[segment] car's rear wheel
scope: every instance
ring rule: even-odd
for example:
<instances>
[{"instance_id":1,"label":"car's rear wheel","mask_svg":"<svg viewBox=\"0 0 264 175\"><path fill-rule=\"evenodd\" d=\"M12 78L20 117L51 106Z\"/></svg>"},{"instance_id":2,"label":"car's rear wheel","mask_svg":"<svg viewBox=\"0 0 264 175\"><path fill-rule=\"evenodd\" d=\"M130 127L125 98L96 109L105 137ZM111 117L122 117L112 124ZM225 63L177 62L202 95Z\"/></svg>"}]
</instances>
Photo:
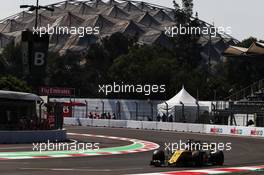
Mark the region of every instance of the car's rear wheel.
<instances>
[{"instance_id":1,"label":"car's rear wheel","mask_svg":"<svg viewBox=\"0 0 264 175\"><path fill-rule=\"evenodd\" d=\"M200 167L198 166L203 166L204 165L204 161L205 153L204 152L196 151L194 152L193 153L193 159L194 165Z\"/></svg>"},{"instance_id":2,"label":"car's rear wheel","mask_svg":"<svg viewBox=\"0 0 264 175\"><path fill-rule=\"evenodd\" d=\"M224 163L224 155L223 151L218 151L220 152L212 153L211 156L211 162L214 164L212 165L217 165L222 166Z\"/></svg>"}]
</instances>

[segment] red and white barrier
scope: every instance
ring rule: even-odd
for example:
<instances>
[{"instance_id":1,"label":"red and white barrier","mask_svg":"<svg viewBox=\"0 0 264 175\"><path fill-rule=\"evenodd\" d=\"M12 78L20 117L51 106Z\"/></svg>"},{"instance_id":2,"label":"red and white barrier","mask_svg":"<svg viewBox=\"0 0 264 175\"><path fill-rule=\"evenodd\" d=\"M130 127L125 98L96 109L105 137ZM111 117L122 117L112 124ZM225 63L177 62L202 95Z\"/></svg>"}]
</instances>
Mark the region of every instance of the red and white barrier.
<instances>
[{"instance_id":1,"label":"red and white barrier","mask_svg":"<svg viewBox=\"0 0 264 175\"><path fill-rule=\"evenodd\" d=\"M253 172L256 171L264 170L264 165L260 165L262 166L257 166L239 167L223 168L207 169L193 170L175 171L167 172L153 173L137 174L133 174L136 175L207 175L216 174L220 174L241 173Z\"/></svg>"}]
</instances>

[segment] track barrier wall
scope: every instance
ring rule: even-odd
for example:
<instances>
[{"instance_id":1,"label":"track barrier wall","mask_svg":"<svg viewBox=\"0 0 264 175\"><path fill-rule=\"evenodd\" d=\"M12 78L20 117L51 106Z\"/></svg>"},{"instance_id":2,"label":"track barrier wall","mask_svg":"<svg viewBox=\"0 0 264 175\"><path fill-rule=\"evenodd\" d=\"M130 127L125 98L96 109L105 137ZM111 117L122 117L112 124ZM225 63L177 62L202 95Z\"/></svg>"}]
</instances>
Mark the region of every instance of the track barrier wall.
<instances>
[{"instance_id":1,"label":"track barrier wall","mask_svg":"<svg viewBox=\"0 0 264 175\"><path fill-rule=\"evenodd\" d=\"M244 136L257 137L264 137L264 128L256 127L235 126L217 125L200 124L186 123L180 123L158 122L145 121L123 120L115 120L99 119L77 118L64 118L64 124L67 125L91 126L97 127L101 127L124 128L141 129L152 130L157 130L172 131L187 132L200 133L220 135Z\"/></svg>"},{"instance_id":2,"label":"track barrier wall","mask_svg":"<svg viewBox=\"0 0 264 175\"><path fill-rule=\"evenodd\" d=\"M61 130L46 130L26 131L0 131L0 143L3 144L16 144L21 143L19 144L26 143L32 143L45 142L48 140L51 142L59 141L63 141L67 140L67 131L63 129ZM75 125L74 120L71 120L71 123Z\"/></svg>"}]
</instances>

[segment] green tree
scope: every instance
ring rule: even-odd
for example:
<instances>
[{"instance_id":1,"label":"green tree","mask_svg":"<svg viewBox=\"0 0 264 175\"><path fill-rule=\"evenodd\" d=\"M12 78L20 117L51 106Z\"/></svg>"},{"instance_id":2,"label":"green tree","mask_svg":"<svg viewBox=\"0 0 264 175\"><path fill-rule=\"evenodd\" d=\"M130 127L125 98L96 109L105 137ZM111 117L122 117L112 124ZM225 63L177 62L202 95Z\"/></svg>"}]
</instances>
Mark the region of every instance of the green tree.
<instances>
[{"instance_id":1,"label":"green tree","mask_svg":"<svg viewBox=\"0 0 264 175\"><path fill-rule=\"evenodd\" d=\"M114 60L116 58L121 55L126 54L128 53L129 45L131 44L128 37L125 36L121 33L118 32L113 34L109 37L104 38L102 44L104 48L107 53L108 57L110 61Z\"/></svg>"},{"instance_id":2,"label":"green tree","mask_svg":"<svg viewBox=\"0 0 264 175\"><path fill-rule=\"evenodd\" d=\"M1 55L2 59L1 59L3 64L5 61L6 67L4 68L6 68L5 72L19 78L23 78L22 56L21 51L21 47L18 45L13 44L15 43L9 43L4 49Z\"/></svg>"},{"instance_id":3,"label":"green tree","mask_svg":"<svg viewBox=\"0 0 264 175\"><path fill-rule=\"evenodd\" d=\"M252 37L248 37L250 38L245 39L241 42L238 44L238 46L248 48L255 42L257 41L257 38Z\"/></svg>"},{"instance_id":4,"label":"green tree","mask_svg":"<svg viewBox=\"0 0 264 175\"><path fill-rule=\"evenodd\" d=\"M123 55L117 58L112 65L109 70L110 76L112 81L128 83L129 84L143 84L141 85L149 84L166 85L167 89L169 90L173 89L172 91L168 91L167 92L167 97L176 91L170 85L170 80L176 73L180 69L176 58L174 57L174 53L171 51L166 49L159 46L151 46L143 45L145 46L131 48L127 55ZM147 98L142 94L125 94L126 95L121 97L125 98ZM166 94L152 94L149 98L164 99Z\"/></svg>"},{"instance_id":5,"label":"green tree","mask_svg":"<svg viewBox=\"0 0 264 175\"><path fill-rule=\"evenodd\" d=\"M0 77L0 89L3 90L15 91L26 92L31 92L31 88L27 85L27 83L12 76L2 76L4 77Z\"/></svg>"},{"instance_id":6,"label":"green tree","mask_svg":"<svg viewBox=\"0 0 264 175\"><path fill-rule=\"evenodd\" d=\"M0 57L0 75L6 74L7 72L7 65L5 60L1 54Z\"/></svg>"},{"instance_id":7,"label":"green tree","mask_svg":"<svg viewBox=\"0 0 264 175\"><path fill-rule=\"evenodd\" d=\"M80 61L81 61L78 56L70 54L68 54L62 57L57 54L55 54L49 57L49 70L48 68L49 74L49 78L50 82L49 84L54 86L58 86L58 85L67 87L68 86L71 84L71 85L78 86L77 84L74 84L81 79L81 72Z\"/></svg>"},{"instance_id":8,"label":"green tree","mask_svg":"<svg viewBox=\"0 0 264 175\"><path fill-rule=\"evenodd\" d=\"M189 17L191 17L193 14L193 0L182 0L182 8L185 14Z\"/></svg>"},{"instance_id":9,"label":"green tree","mask_svg":"<svg viewBox=\"0 0 264 175\"><path fill-rule=\"evenodd\" d=\"M226 74L225 75L228 81L233 87L236 90L240 90L238 89L244 88L256 81L263 79L264 75L264 70L263 57L246 57L240 58L234 57L236 58L229 58L229 59L225 64L225 70Z\"/></svg>"}]
</instances>

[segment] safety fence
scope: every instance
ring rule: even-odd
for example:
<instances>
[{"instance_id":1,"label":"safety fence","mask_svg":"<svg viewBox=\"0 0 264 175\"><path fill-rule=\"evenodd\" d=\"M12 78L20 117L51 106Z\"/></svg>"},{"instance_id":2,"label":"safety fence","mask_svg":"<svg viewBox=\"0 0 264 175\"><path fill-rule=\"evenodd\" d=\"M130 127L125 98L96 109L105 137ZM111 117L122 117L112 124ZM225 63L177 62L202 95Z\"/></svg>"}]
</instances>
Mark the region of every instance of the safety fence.
<instances>
[{"instance_id":1,"label":"safety fence","mask_svg":"<svg viewBox=\"0 0 264 175\"><path fill-rule=\"evenodd\" d=\"M63 112L65 117L81 118L106 119L128 120L145 121L152 121L175 122L202 123L208 123L210 119L210 112L213 104L217 105L213 102L201 101L198 105L190 106L182 104L173 106L169 109L158 109L158 104L162 103L162 101L152 100L132 100L100 99L81 99L59 98L54 98L49 101L56 102L61 102L69 104L74 104L76 105L64 106Z\"/></svg>"},{"instance_id":2,"label":"safety fence","mask_svg":"<svg viewBox=\"0 0 264 175\"><path fill-rule=\"evenodd\" d=\"M235 126L217 125L200 124L186 123L176 123L162 122L144 121L122 120L116 120L98 119L76 118L64 118L64 124L67 125L91 126L98 127L126 128L139 129L154 130L175 131L182 132L189 132L209 134L224 135L242 136L259 137L264 137L264 128L254 127Z\"/></svg>"},{"instance_id":3,"label":"safety fence","mask_svg":"<svg viewBox=\"0 0 264 175\"><path fill-rule=\"evenodd\" d=\"M122 99L124 100L108 99L91 99L87 98L83 99L57 98L53 98L49 101L56 102L60 102L77 103L80 105L73 106L68 110L64 110L70 112L70 117L81 118L90 118L91 114L95 118L101 118L101 115L104 114L113 118L121 120L144 120L146 121L151 120L155 120L158 113L157 108L157 104L161 103L161 101L153 100L128 100Z\"/></svg>"}]
</instances>

